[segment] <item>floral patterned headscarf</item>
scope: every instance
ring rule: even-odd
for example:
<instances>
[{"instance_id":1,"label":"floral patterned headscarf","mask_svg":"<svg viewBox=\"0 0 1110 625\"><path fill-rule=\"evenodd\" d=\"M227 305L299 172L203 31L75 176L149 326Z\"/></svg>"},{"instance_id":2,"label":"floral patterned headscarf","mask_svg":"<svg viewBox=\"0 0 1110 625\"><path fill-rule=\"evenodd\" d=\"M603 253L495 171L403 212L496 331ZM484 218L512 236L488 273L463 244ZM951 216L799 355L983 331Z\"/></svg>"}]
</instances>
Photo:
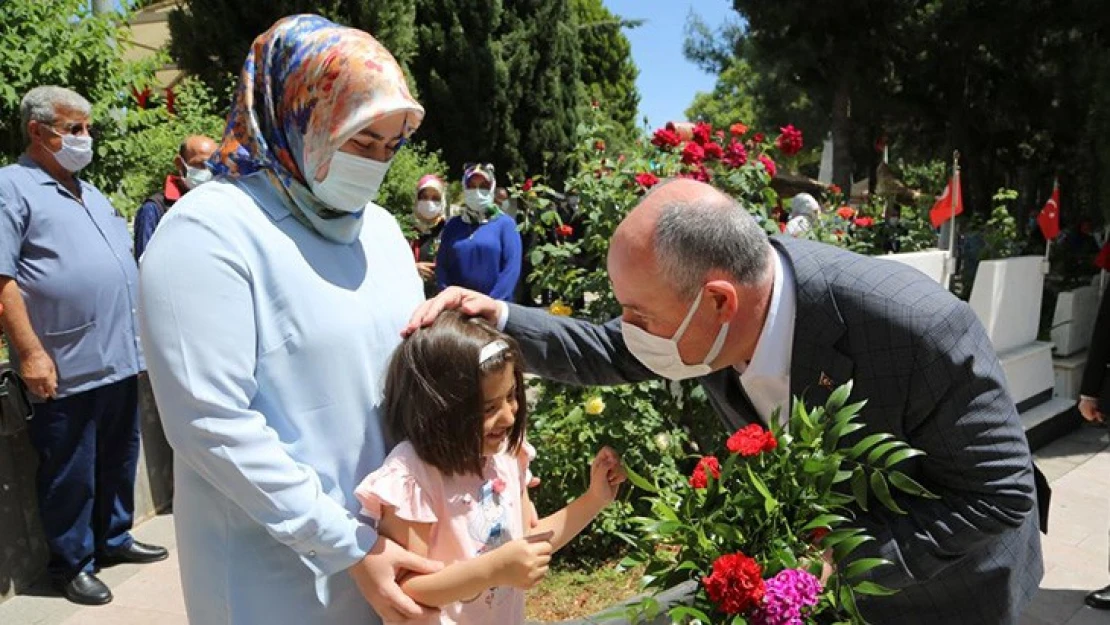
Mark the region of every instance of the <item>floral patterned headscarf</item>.
<instances>
[{"instance_id":1,"label":"floral patterned headscarf","mask_svg":"<svg viewBox=\"0 0 1110 625\"><path fill-rule=\"evenodd\" d=\"M409 92L404 74L389 51L364 31L340 26L316 15L298 15L281 19L255 40L245 61L221 145L209 164L215 174L235 178L263 171L286 200L285 205L302 223L330 239L349 244L359 235L364 211L348 213L332 209L312 194L308 179L319 177L337 149L358 132L384 115L405 112L404 138L418 127L425 111Z\"/></svg>"}]
</instances>

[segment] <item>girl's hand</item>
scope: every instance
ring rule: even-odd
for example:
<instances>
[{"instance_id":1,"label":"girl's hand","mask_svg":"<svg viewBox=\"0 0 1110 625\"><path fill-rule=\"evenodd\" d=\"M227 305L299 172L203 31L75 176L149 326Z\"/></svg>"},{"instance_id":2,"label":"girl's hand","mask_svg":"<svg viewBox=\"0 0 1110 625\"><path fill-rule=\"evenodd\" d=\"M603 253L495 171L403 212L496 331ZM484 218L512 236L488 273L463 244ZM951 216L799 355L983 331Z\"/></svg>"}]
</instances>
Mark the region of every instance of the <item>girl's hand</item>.
<instances>
[{"instance_id":1,"label":"girl's hand","mask_svg":"<svg viewBox=\"0 0 1110 625\"><path fill-rule=\"evenodd\" d=\"M611 448L606 446L599 451L591 466L590 484L588 493L607 505L615 500L619 492L620 484L627 480L627 475L622 466L619 454Z\"/></svg>"},{"instance_id":2,"label":"girl's hand","mask_svg":"<svg viewBox=\"0 0 1110 625\"><path fill-rule=\"evenodd\" d=\"M511 586L527 590L539 583L547 574L553 548L550 542L552 531L508 542L492 552L496 555L493 574L493 580L497 586Z\"/></svg>"}]
</instances>

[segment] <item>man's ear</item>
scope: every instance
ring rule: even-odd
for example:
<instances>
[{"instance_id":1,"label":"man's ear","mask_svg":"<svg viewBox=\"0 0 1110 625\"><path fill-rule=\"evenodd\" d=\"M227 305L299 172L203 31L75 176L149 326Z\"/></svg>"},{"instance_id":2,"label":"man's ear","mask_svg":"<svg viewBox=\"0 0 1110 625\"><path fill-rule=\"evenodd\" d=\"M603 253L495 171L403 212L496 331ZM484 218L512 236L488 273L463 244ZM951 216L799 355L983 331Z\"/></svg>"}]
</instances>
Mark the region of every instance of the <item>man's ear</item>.
<instances>
[{"instance_id":1,"label":"man's ear","mask_svg":"<svg viewBox=\"0 0 1110 625\"><path fill-rule=\"evenodd\" d=\"M726 280L710 280L705 287L710 300L714 306L718 322L722 324L730 321L736 313L739 307L739 293L734 284Z\"/></svg>"}]
</instances>

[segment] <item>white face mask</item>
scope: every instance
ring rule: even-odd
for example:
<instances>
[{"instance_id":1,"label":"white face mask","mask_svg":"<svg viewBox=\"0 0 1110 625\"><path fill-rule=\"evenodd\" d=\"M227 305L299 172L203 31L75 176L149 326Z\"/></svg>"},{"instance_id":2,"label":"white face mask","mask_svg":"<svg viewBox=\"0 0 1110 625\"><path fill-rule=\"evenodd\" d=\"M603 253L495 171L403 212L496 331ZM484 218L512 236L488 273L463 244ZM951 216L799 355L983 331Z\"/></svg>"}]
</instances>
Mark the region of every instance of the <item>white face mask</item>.
<instances>
[{"instance_id":1,"label":"white face mask","mask_svg":"<svg viewBox=\"0 0 1110 625\"><path fill-rule=\"evenodd\" d=\"M466 189L464 193L464 200L467 206L474 211L488 211L494 204L492 189Z\"/></svg>"},{"instance_id":2,"label":"white face mask","mask_svg":"<svg viewBox=\"0 0 1110 625\"><path fill-rule=\"evenodd\" d=\"M206 168L195 168L190 166L186 166L186 174L182 178L187 188L191 190L204 183L212 180L212 172Z\"/></svg>"},{"instance_id":3,"label":"white face mask","mask_svg":"<svg viewBox=\"0 0 1110 625\"><path fill-rule=\"evenodd\" d=\"M433 221L439 218L443 213L443 207L442 202L430 200L417 200L415 208L415 214L421 219L428 221Z\"/></svg>"},{"instance_id":4,"label":"white face mask","mask_svg":"<svg viewBox=\"0 0 1110 625\"><path fill-rule=\"evenodd\" d=\"M89 136L78 136L70 134L62 134L52 129L50 130L62 137L62 147L56 152L52 152L58 164L71 173L77 173L90 163L93 157L93 139Z\"/></svg>"},{"instance_id":5,"label":"white face mask","mask_svg":"<svg viewBox=\"0 0 1110 625\"><path fill-rule=\"evenodd\" d=\"M314 195L321 201L338 211L353 213L363 210L367 204L376 198L381 184L392 162L382 162L358 156L337 150L332 157L328 173L323 181L310 180L310 187Z\"/></svg>"},{"instance_id":6,"label":"white face mask","mask_svg":"<svg viewBox=\"0 0 1110 625\"><path fill-rule=\"evenodd\" d=\"M713 344L701 363L690 365L684 363L679 352L679 343L688 327L701 301L703 290L699 292L685 318L672 338L665 338L653 335L638 327L628 323L621 323L622 335L628 348L634 356L657 375L672 380L680 380L703 376L712 372L711 363L716 359L724 345L730 323L723 324Z\"/></svg>"}]
</instances>

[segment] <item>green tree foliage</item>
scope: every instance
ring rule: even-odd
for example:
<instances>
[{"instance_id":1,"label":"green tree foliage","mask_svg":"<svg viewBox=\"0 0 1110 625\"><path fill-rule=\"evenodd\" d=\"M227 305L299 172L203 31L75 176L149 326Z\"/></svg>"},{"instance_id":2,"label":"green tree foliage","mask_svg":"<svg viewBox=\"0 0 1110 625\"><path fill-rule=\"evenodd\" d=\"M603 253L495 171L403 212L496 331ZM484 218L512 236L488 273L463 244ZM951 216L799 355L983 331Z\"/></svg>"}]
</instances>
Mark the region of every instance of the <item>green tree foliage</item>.
<instances>
[{"instance_id":1,"label":"green tree foliage","mask_svg":"<svg viewBox=\"0 0 1110 625\"><path fill-rule=\"evenodd\" d=\"M755 76L750 66L744 59L731 59L729 64L720 74L712 92L700 92L696 94L693 101L686 111L686 118L691 121L705 121L718 128L728 128L731 124L739 122L749 126L755 124L758 118L754 90Z\"/></svg>"},{"instance_id":2,"label":"green tree foliage","mask_svg":"<svg viewBox=\"0 0 1110 625\"><path fill-rule=\"evenodd\" d=\"M580 79L585 88L587 97L598 102L602 109L607 111L617 123L631 131L636 128L639 97L635 84L639 71L632 59L630 43L622 31L621 27L635 27L637 23L624 21L606 9L601 0L572 0L572 7L577 28L581 57L581 70Z\"/></svg>"},{"instance_id":3,"label":"green tree foliage","mask_svg":"<svg viewBox=\"0 0 1110 625\"><path fill-rule=\"evenodd\" d=\"M416 187L420 178L426 174L434 174L444 177L447 169L438 152L429 151L418 142L406 146L395 155L391 162L389 171L380 189L376 203L385 208L396 217L407 237L415 233L413 222L413 209L416 199Z\"/></svg>"},{"instance_id":4,"label":"green tree foliage","mask_svg":"<svg viewBox=\"0 0 1110 625\"><path fill-rule=\"evenodd\" d=\"M221 92L229 87L237 77L254 38L268 29L280 18L301 13L317 13L342 24L353 26L374 34L394 55L405 66L416 52L414 30L416 0L268 0L264 2L228 2L224 0L189 0L171 13L169 19L172 40L170 52L182 69L200 78L212 88Z\"/></svg>"}]
</instances>

